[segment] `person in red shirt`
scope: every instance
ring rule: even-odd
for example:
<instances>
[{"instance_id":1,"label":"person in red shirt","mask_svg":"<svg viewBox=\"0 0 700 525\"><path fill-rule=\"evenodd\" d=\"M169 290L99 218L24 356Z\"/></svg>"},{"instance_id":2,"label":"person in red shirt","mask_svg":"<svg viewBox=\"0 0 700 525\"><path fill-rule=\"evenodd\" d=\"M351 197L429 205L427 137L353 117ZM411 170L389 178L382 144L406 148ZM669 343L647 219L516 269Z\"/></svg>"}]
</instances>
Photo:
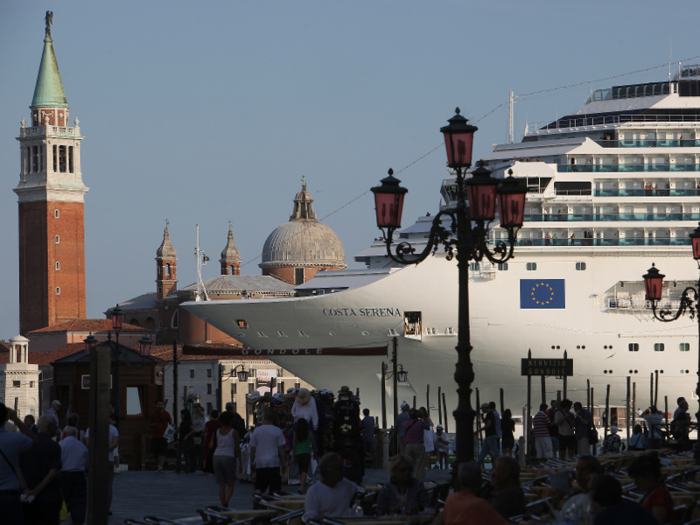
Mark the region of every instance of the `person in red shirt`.
<instances>
[{"instance_id":1,"label":"person in red shirt","mask_svg":"<svg viewBox=\"0 0 700 525\"><path fill-rule=\"evenodd\" d=\"M628 468L628 475L634 480L639 491L646 494L641 502L642 507L650 513L662 524L672 523L674 520L674 506L672 498L668 490L661 482L661 463L656 452L652 452L635 458Z\"/></svg>"},{"instance_id":2,"label":"person in red shirt","mask_svg":"<svg viewBox=\"0 0 700 525\"><path fill-rule=\"evenodd\" d=\"M476 525L507 525L508 523L486 500L475 496L482 484L482 477L480 465L474 462L469 462L459 465L458 478L461 490L452 494L447 498L444 508L433 521L432 525L461 525L465 524Z\"/></svg>"},{"instance_id":3,"label":"person in red shirt","mask_svg":"<svg viewBox=\"0 0 700 525\"><path fill-rule=\"evenodd\" d=\"M167 439L163 436L172 420L171 416L164 408L164 402L159 400L156 404L156 411L150 417L150 426L152 434L151 450L157 465L157 472L162 473L167 447Z\"/></svg>"},{"instance_id":4,"label":"person in red shirt","mask_svg":"<svg viewBox=\"0 0 700 525\"><path fill-rule=\"evenodd\" d=\"M219 420L219 414L218 410L212 410L209 416L209 421L205 424L204 437L205 448L204 453L205 465L204 470L201 475L207 475L207 473L214 473L213 458L210 454L212 452L211 447L213 438L217 430L222 427L222 426Z\"/></svg>"}]
</instances>

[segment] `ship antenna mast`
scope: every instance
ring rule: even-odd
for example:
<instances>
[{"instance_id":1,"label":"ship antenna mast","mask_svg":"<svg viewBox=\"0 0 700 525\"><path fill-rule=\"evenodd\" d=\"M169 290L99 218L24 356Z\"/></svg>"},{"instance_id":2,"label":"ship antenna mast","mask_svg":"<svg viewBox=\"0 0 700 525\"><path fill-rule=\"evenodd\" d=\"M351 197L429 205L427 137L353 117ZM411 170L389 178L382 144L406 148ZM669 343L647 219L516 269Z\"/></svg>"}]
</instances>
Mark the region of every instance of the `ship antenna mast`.
<instances>
[{"instance_id":1,"label":"ship antenna mast","mask_svg":"<svg viewBox=\"0 0 700 525\"><path fill-rule=\"evenodd\" d=\"M509 111L508 116L509 120L508 125L509 123L508 136L508 143L511 144L514 142L514 103L515 103L513 91L509 91L509 103L508 107Z\"/></svg>"},{"instance_id":2,"label":"ship antenna mast","mask_svg":"<svg viewBox=\"0 0 700 525\"><path fill-rule=\"evenodd\" d=\"M195 301L203 301L201 300L210 301L202 279L201 269L202 263L202 258L206 256L203 253L200 249L199 242L199 226L197 223L196 228L196 241L195 254L196 262L197 284L197 289L195 299Z\"/></svg>"}]
</instances>

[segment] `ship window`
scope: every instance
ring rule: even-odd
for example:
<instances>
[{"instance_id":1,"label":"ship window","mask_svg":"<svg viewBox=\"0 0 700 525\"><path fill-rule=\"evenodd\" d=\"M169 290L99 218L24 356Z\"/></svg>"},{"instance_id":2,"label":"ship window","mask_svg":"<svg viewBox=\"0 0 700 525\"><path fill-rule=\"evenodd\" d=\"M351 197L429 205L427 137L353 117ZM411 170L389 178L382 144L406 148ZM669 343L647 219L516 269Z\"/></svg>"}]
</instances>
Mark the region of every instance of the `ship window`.
<instances>
[{"instance_id":1,"label":"ship window","mask_svg":"<svg viewBox=\"0 0 700 525\"><path fill-rule=\"evenodd\" d=\"M584 262L577 262L576 265L576 270L579 271L585 271L586 269L586 263Z\"/></svg>"},{"instance_id":2,"label":"ship window","mask_svg":"<svg viewBox=\"0 0 700 525\"><path fill-rule=\"evenodd\" d=\"M536 271L537 269L537 263L531 262L526 264L526 270L529 271Z\"/></svg>"},{"instance_id":3,"label":"ship window","mask_svg":"<svg viewBox=\"0 0 700 525\"><path fill-rule=\"evenodd\" d=\"M654 346L654 351L664 351L665 347L664 343L655 343Z\"/></svg>"},{"instance_id":4,"label":"ship window","mask_svg":"<svg viewBox=\"0 0 700 525\"><path fill-rule=\"evenodd\" d=\"M55 238L55 244L60 244L60 236L56 235Z\"/></svg>"},{"instance_id":5,"label":"ship window","mask_svg":"<svg viewBox=\"0 0 700 525\"><path fill-rule=\"evenodd\" d=\"M58 209L56 209L55 212L55 218L59 218L60 217L60 213Z\"/></svg>"},{"instance_id":6,"label":"ship window","mask_svg":"<svg viewBox=\"0 0 700 525\"><path fill-rule=\"evenodd\" d=\"M508 263L498 263L498 270L501 271L507 271L508 269Z\"/></svg>"},{"instance_id":7,"label":"ship window","mask_svg":"<svg viewBox=\"0 0 700 525\"><path fill-rule=\"evenodd\" d=\"M263 333L265 332L259 331L258 333L258 337L263 338L267 338L267 336Z\"/></svg>"},{"instance_id":8,"label":"ship window","mask_svg":"<svg viewBox=\"0 0 700 525\"><path fill-rule=\"evenodd\" d=\"M454 335L454 328L452 327L448 327L446 330L446 334L449 335Z\"/></svg>"},{"instance_id":9,"label":"ship window","mask_svg":"<svg viewBox=\"0 0 700 525\"><path fill-rule=\"evenodd\" d=\"M479 271L479 263L475 263L477 262L473 263L469 263L469 269L472 271Z\"/></svg>"},{"instance_id":10,"label":"ship window","mask_svg":"<svg viewBox=\"0 0 700 525\"><path fill-rule=\"evenodd\" d=\"M629 351L635 352L639 351L639 344L637 343L629 343L628 347Z\"/></svg>"},{"instance_id":11,"label":"ship window","mask_svg":"<svg viewBox=\"0 0 700 525\"><path fill-rule=\"evenodd\" d=\"M308 337L308 335L307 335L301 330L299 330L298 333L299 337Z\"/></svg>"},{"instance_id":12,"label":"ship window","mask_svg":"<svg viewBox=\"0 0 700 525\"><path fill-rule=\"evenodd\" d=\"M244 320L240 319L238 320L236 320L236 325L237 324L239 328L248 329L249 327L248 323Z\"/></svg>"},{"instance_id":13,"label":"ship window","mask_svg":"<svg viewBox=\"0 0 700 525\"><path fill-rule=\"evenodd\" d=\"M397 336L398 334L395 329L388 329L388 336L391 337Z\"/></svg>"},{"instance_id":14,"label":"ship window","mask_svg":"<svg viewBox=\"0 0 700 525\"><path fill-rule=\"evenodd\" d=\"M55 264L55 268L57 271L60 270L60 262L56 262Z\"/></svg>"},{"instance_id":15,"label":"ship window","mask_svg":"<svg viewBox=\"0 0 700 525\"><path fill-rule=\"evenodd\" d=\"M422 316L421 312L404 312L404 335L420 336L422 332Z\"/></svg>"},{"instance_id":16,"label":"ship window","mask_svg":"<svg viewBox=\"0 0 700 525\"><path fill-rule=\"evenodd\" d=\"M295 268L294 275L294 284L296 285L303 284L304 282L304 268Z\"/></svg>"},{"instance_id":17,"label":"ship window","mask_svg":"<svg viewBox=\"0 0 700 525\"><path fill-rule=\"evenodd\" d=\"M55 292L56 295L60 295L61 292L60 287L56 287Z\"/></svg>"},{"instance_id":18,"label":"ship window","mask_svg":"<svg viewBox=\"0 0 700 525\"><path fill-rule=\"evenodd\" d=\"M690 346L689 343L680 343L679 346L680 351L685 352L689 351L690 350Z\"/></svg>"},{"instance_id":19,"label":"ship window","mask_svg":"<svg viewBox=\"0 0 700 525\"><path fill-rule=\"evenodd\" d=\"M278 331L278 337L287 337L284 333L283 331Z\"/></svg>"}]
</instances>

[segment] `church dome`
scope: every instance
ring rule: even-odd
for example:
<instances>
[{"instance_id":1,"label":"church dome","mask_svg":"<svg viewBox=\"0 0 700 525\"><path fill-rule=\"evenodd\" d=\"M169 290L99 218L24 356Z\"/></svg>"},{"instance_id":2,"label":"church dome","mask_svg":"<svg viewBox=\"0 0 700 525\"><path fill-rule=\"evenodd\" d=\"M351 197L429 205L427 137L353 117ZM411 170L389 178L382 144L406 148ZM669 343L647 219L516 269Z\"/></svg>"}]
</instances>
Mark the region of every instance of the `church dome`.
<instances>
[{"instance_id":1,"label":"church dome","mask_svg":"<svg viewBox=\"0 0 700 525\"><path fill-rule=\"evenodd\" d=\"M308 192L304 181L302 189L296 196L294 200L294 210L290 216L290 220L273 231L264 243L262 257L262 263L258 266L263 269L281 267L325 267L341 269L348 267L345 263L345 253L342 243L334 231L326 225L318 221L312 205L313 200Z\"/></svg>"}]
</instances>

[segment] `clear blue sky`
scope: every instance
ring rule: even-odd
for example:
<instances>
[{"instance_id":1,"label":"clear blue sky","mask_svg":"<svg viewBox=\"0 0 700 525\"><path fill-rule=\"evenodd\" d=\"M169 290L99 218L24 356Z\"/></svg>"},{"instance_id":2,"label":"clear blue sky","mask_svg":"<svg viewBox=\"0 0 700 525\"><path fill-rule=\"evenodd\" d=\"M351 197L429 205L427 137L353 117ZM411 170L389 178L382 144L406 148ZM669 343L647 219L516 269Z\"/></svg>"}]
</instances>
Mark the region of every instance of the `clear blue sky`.
<instances>
[{"instance_id":1,"label":"clear blue sky","mask_svg":"<svg viewBox=\"0 0 700 525\"><path fill-rule=\"evenodd\" d=\"M523 94L580 83L579 87L518 99L515 125L519 135L526 122L553 119L582 105L590 89L667 78L666 68L595 83L591 81L668 63L671 38L673 61L700 55L700 46L694 29L700 10L696 1L661 2L463 1L209 1L31 2L6 0L0 3L0 246L0 338L10 338L18 332L18 256L16 187L20 165L17 138L22 116L27 119L43 45L45 10L54 11L53 41L72 117L81 119L83 180L89 188L85 205L88 317L98 317L113 304L155 289L155 252L161 241L165 218L170 219L171 240L178 251L180 286L194 282L195 223L201 226L201 245L212 261L205 269L205 279L216 275L230 220L244 261L243 274L259 274L260 251L268 234L288 219L301 177L306 176L319 218L343 207L325 220L343 241L348 263L379 234L374 221L371 194L362 195L392 168L397 172L441 144L440 130L457 105L479 126L474 155L481 156L506 137L508 91ZM444 149L439 149L398 175L409 189L403 224L439 206L439 183L446 174ZM479 120L501 104L505 105L486 118Z\"/></svg>"}]
</instances>

